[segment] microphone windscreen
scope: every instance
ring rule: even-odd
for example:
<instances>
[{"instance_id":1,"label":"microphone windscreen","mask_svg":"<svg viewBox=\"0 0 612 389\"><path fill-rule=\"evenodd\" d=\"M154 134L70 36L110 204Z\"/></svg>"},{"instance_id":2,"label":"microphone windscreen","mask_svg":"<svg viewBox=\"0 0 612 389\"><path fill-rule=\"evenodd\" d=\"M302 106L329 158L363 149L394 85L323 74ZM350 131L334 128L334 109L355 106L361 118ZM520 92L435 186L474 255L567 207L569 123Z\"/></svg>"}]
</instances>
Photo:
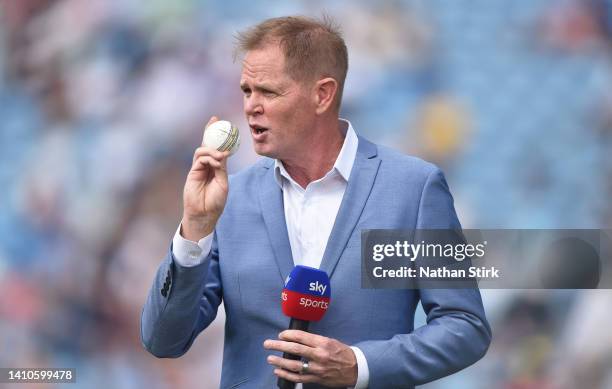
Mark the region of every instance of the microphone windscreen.
<instances>
[{"instance_id":1,"label":"microphone windscreen","mask_svg":"<svg viewBox=\"0 0 612 389\"><path fill-rule=\"evenodd\" d=\"M323 316L329 307L331 292L329 278L326 272L315 268L298 265L292 271L286 281L282 294L282 310L285 315L295 319L310 321L319 321Z\"/></svg>"}]
</instances>

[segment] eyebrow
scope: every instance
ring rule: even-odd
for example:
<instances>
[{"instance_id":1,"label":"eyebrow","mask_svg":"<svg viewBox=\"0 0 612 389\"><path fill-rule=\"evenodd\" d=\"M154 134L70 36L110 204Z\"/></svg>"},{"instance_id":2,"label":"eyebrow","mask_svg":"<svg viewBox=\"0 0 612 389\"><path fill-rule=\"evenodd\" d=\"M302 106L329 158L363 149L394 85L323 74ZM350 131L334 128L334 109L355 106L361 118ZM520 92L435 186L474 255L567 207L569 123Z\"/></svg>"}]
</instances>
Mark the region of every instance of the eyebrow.
<instances>
[{"instance_id":1,"label":"eyebrow","mask_svg":"<svg viewBox=\"0 0 612 389\"><path fill-rule=\"evenodd\" d=\"M254 85L252 88L248 86L246 82L242 82L240 83L240 87L243 91L246 88L250 88L259 91L263 91L267 90L272 91L278 90L280 88L269 84L264 83L262 84Z\"/></svg>"}]
</instances>

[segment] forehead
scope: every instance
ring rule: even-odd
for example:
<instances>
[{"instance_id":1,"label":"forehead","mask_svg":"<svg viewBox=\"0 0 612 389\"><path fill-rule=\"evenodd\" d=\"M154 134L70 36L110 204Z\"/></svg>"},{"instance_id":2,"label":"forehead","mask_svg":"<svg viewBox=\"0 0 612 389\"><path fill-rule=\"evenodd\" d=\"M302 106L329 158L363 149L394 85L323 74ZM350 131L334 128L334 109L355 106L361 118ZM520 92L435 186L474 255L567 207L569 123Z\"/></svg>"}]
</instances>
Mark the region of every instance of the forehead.
<instances>
[{"instance_id":1,"label":"forehead","mask_svg":"<svg viewBox=\"0 0 612 389\"><path fill-rule=\"evenodd\" d=\"M285 71L285 60L284 55L278 45L267 45L262 48L248 51L245 56L242 62L242 67L241 82L251 81L256 82L279 80L277 81L283 81L289 78Z\"/></svg>"}]
</instances>

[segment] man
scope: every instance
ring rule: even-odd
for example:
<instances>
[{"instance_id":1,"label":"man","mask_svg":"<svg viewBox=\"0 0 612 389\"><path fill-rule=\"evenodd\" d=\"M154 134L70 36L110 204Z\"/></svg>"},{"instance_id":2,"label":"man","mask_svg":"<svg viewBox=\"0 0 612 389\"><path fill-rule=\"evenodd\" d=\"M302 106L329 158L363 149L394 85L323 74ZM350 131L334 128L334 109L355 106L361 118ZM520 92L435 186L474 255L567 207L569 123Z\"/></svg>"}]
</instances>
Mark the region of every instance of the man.
<instances>
[{"instance_id":1,"label":"man","mask_svg":"<svg viewBox=\"0 0 612 389\"><path fill-rule=\"evenodd\" d=\"M147 350L158 357L178 357L187 351L197 335L212 322L222 300L227 314L221 388L275 388L277 376L302 384L306 387L408 388L451 374L475 362L487 351L491 334L477 289L437 290L387 290L361 289L360 234L363 228L460 228L443 174L434 165L378 146L356 135L349 121L338 119L342 90L348 66L347 48L337 30L328 22L296 17L268 19L239 36L239 50L244 54L240 86L244 94L244 108L256 152L266 158L228 180L226 172L227 153L204 147L197 148L184 190L183 217L169 253L161 265L144 308L142 319L142 341ZM296 263L320 268L329 274L334 297L324 318L310 327L312 333L286 329L290 320L281 313L280 296L286 277ZM413 330L414 311L420 299L429 324ZM281 358L283 351L302 356L303 362Z\"/></svg>"}]
</instances>

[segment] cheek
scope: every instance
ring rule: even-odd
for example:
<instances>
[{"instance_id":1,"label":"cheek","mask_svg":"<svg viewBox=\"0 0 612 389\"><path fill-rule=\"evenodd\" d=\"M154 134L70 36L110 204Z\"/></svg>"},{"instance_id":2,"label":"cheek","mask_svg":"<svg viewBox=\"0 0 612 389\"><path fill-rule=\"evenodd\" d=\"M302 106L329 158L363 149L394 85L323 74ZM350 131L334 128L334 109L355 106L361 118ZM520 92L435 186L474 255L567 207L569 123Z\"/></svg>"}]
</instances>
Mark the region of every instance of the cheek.
<instances>
[{"instance_id":1,"label":"cheek","mask_svg":"<svg viewBox=\"0 0 612 389\"><path fill-rule=\"evenodd\" d=\"M268 120L269 124L275 127L279 130L274 135L278 138L285 138L290 134L297 134L301 132L299 129L306 123L310 122L310 114L313 110L308 107L309 102L302 96L296 96L296 98L280 99L266 102L264 109Z\"/></svg>"},{"instance_id":2,"label":"cheek","mask_svg":"<svg viewBox=\"0 0 612 389\"><path fill-rule=\"evenodd\" d=\"M268 103L267 108L267 116L270 122L282 128L286 126L288 123L292 123L296 118L296 112L299 110L286 102L282 102L272 102Z\"/></svg>"}]
</instances>

